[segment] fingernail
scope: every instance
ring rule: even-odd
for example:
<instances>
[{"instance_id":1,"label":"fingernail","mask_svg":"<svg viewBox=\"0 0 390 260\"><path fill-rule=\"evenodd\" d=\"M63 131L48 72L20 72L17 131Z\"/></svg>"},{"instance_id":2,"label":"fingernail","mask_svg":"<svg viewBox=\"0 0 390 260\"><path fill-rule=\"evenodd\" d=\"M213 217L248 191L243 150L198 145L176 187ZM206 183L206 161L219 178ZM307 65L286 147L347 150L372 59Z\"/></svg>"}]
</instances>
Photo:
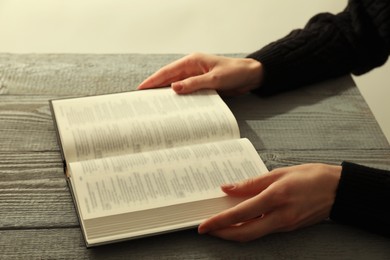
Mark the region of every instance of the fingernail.
<instances>
[{"instance_id":1,"label":"fingernail","mask_svg":"<svg viewBox=\"0 0 390 260\"><path fill-rule=\"evenodd\" d=\"M234 184L225 184L221 185L222 188L226 190L232 190L236 188L236 185Z\"/></svg>"},{"instance_id":2,"label":"fingernail","mask_svg":"<svg viewBox=\"0 0 390 260\"><path fill-rule=\"evenodd\" d=\"M208 233L210 230L206 228L207 229L203 228L199 227L201 228L198 228L198 234L202 234L200 235Z\"/></svg>"},{"instance_id":3,"label":"fingernail","mask_svg":"<svg viewBox=\"0 0 390 260\"><path fill-rule=\"evenodd\" d=\"M183 87L181 83L179 82L175 83L172 83L171 85L172 89L176 92L181 92L183 89Z\"/></svg>"}]
</instances>

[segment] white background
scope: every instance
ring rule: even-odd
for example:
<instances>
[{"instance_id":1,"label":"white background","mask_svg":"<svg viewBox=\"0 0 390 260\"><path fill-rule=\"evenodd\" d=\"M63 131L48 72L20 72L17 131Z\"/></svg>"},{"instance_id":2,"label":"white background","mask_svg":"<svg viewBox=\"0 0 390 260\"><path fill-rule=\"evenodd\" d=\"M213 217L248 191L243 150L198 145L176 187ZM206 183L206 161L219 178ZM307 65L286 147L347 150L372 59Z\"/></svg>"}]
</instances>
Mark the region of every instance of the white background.
<instances>
[{"instance_id":1,"label":"white background","mask_svg":"<svg viewBox=\"0 0 390 260\"><path fill-rule=\"evenodd\" d=\"M345 7L347 0L243 0L239 1L227 0L0 0L0 52L21 53L186 53L197 51L212 53L250 53L260 48L266 44L285 35L293 29L302 27L314 15L320 12L328 12L337 13ZM390 90L389 81L390 63L361 77L355 77L358 86L374 113L386 136L390 141L390 118L387 114L390 110Z\"/></svg>"}]
</instances>

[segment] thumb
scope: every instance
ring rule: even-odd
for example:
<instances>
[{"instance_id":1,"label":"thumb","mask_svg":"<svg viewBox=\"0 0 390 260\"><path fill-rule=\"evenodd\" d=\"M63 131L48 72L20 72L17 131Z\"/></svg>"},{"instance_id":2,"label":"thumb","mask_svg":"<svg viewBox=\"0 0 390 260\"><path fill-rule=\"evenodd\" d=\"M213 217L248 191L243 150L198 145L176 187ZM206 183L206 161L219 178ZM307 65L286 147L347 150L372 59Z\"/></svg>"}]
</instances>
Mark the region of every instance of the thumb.
<instances>
[{"instance_id":1,"label":"thumb","mask_svg":"<svg viewBox=\"0 0 390 260\"><path fill-rule=\"evenodd\" d=\"M208 72L205 74L198 75L196 76L190 77L181 81L178 81L171 84L172 89L177 93L180 94L185 94L194 92L201 89L207 89L214 88L211 86L213 86L211 78Z\"/></svg>"}]
</instances>

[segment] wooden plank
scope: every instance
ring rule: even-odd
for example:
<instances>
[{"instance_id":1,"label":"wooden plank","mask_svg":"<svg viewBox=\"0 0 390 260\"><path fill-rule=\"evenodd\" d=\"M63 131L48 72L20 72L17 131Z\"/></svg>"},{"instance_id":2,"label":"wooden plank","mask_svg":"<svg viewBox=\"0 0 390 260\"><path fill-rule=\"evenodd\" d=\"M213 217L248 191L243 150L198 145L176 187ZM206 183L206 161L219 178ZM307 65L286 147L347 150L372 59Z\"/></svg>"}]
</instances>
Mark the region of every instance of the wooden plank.
<instances>
[{"instance_id":1,"label":"wooden plank","mask_svg":"<svg viewBox=\"0 0 390 260\"><path fill-rule=\"evenodd\" d=\"M47 152L33 152L9 153L0 153L0 173L1 180L0 184L2 188L16 188L23 184L23 181L29 181L38 185L43 185L48 184L48 187L54 183L62 189L66 184L63 173L61 157L59 151ZM390 149L335 150L281 150L273 149L271 150L262 150L258 151L260 155L266 163L269 168L312 162L333 163L339 163L343 160L348 160L374 167L390 168L388 161L390 154ZM49 181L53 181L52 183L48 182L37 183L42 180Z\"/></svg>"},{"instance_id":2,"label":"wooden plank","mask_svg":"<svg viewBox=\"0 0 390 260\"><path fill-rule=\"evenodd\" d=\"M109 93L126 91L135 89L146 77L150 75L163 66L185 55L182 54L150 54L146 55L142 54L0 54L0 94L17 95L46 95L69 96L78 96ZM228 54L225 56L239 57L243 57L245 54Z\"/></svg>"},{"instance_id":3,"label":"wooden plank","mask_svg":"<svg viewBox=\"0 0 390 260\"><path fill-rule=\"evenodd\" d=\"M1 259L40 258L67 258L71 259L88 258L164 258L168 259L197 258L299 258L322 259L336 258L361 259L386 259L390 254L387 239L359 230L331 223L325 223L287 234L277 234L246 244L231 243L206 236L199 236L193 230L121 243L87 250L84 245L71 198L62 170L62 164L49 107L48 100L56 98L107 93L132 90L146 77L162 66L183 55L151 55L123 54L114 55L44 54L0 54L0 255ZM224 99L238 119L243 136L251 140L270 169L278 167L309 162L340 163L342 159L389 170L390 148L371 112L349 76L336 80L267 98L261 98L251 95Z\"/></svg>"},{"instance_id":4,"label":"wooden plank","mask_svg":"<svg viewBox=\"0 0 390 260\"><path fill-rule=\"evenodd\" d=\"M67 96L75 96L117 92L131 90L148 75L163 65L182 56L180 55L67 55L55 54L51 55L33 54L16 55L0 54L2 65L0 69L0 137L1 149L19 150L57 150L57 146L48 103L49 99ZM314 148L333 149L362 148L371 149L388 147L388 143L370 111L350 77L343 77L339 79L321 83L313 86L268 98L259 98L253 95L225 99L237 117L243 137L248 137L254 144L257 149L303 149ZM349 137L354 142L345 142L345 136ZM27 98L32 95L30 104ZM379 138L369 138L374 135Z\"/></svg>"},{"instance_id":5,"label":"wooden plank","mask_svg":"<svg viewBox=\"0 0 390 260\"><path fill-rule=\"evenodd\" d=\"M111 54L105 55L83 54L0 54L0 72L1 78L0 93L11 95L43 95L74 96L108 93L132 90L148 76L162 66L184 55L150 55L128 54Z\"/></svg>"},{"instance_id":6,"label":"wooden plank","mask_svg":"<svg viewBox=\"0 0 390 260\"><path fill-rule=\"evenodd\" d=\"M226 99L226 101L236 116L240 127L242 137L248 137L254 144L257 149L353 149L357 148L372 149L386 149L389 145L371 112L358 92L346 89L350 95L333 96L328 93L323 95L319 98L314 87L305 91L311 93L317 101L312 104L307 104L302 101L302 93L298 91L288 93L267 99L261 99L253 95L249 95L242 97ZM0 151L47 151L59 150L48 102L53 96L0 96ZM378 138L370 138L374 135Z\"/></svg>"},{"instance_id":7,"label":"wooden plank","mask_svg":"<svg viewBox=\"0 0 390 260\"><path fill-rule=\"evenodd\" d=\"M259 151L259 154L267 166L269 170L275 169L275 168L308 163L317 163L340 164L344 161L348 161L372 167L381 168L381 169L390 170L389 160L390 156L390 149L383 150L381 149L377 150L369 149L365 150L360 150L273 150Z\"/></svg>"},{"instance_id":8,"label":"wooden plank","mask_svg":"<svg viewBox=\"0 0 390 260\"><path fill-rule=\"evenodd\" d=\"M61 160L59 152L44 152L38 153L33 151L28 153L0 153L0 229L4 230L13 229L52 227L71 227L78 226L78 222L69 190L63 174ZM338 164L343 160L347 160L366 165L390 170L388 162L390 157L390 150L296 150L292 151L286 150L265 150L259 151L260 155L269 169L291 165L313 162L318 162Z\"/></svg>"},{"instance_id":9,"label":"wooden plank","mask_svg":"<svg viewBox=\"0 0 390 260\"><path fill-rule=\"evenodd\" d=\"M62 159L59 151L46 151L44 152L34 151L28 152L0 152L0 220L0 229L27 228L33 227L72 226L78 226L77 218L74 211L74 208L64 175L63 168Z\"/></svg>"},{"instance_id":10,"label":"wooden plank","mask_svg":"<svg viewBox=\"0 0 390 260\"><path fill-rule=\"evenodd\" d=\"M341 78L267 98L262 98L252 95L224 99L236 117L240 127L241 135L250 139L257 149L352 149L357 148L368 149L377 148L388 149L389 145L373 115L350 77Z\"/></svg>"},{"instance_id":11,"label":"wooden plank","mask_svg":"<svg viewBox=\"0 0 390 260\"><path fill-rule=\"evenodd\" d=\"M388 259L390 252L388 241L379 236L352 228L331 223L324 223L294 232L270 235L249 243L238 243L225 241L205 235L199 236L195 230L190 230L98 247L86 249L84 245L80 230L78 228L0 231L0 259L123 259L213 259L329 259L333 258L340 259Z\"/></svg>"},{"instance_id":12,"label":"wooden plank","mask_svg":"<svg viewBox=\"0 0 390 260\"><path fill-rule=\"evenodd\" d=\"M48 100L52 97L32 96L18 96L0 95L0 152L11 152L11 151L19 153L25 151L59 151Z\"/></svg>"}]
</instances>

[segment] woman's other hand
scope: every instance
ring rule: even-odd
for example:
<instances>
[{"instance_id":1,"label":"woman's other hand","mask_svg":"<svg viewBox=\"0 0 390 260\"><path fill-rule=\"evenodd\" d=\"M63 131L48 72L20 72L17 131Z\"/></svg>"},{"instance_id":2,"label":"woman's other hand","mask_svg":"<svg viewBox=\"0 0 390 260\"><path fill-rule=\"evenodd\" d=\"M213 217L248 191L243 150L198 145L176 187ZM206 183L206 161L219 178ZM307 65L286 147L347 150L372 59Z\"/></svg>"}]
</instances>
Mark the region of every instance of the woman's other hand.
<instances>
[{"instance_id":1,"label":"woman's other hand","mask_svg":"<svg viewBox=\"0 0 390 260\"><path fill-rule=\"evenodd\" d=\"M240 242L249 241L273 233L290 231L317 223L326 219L329 215L333 204L341 173L341 166L337 166L322 164L306 164L296 166L281 168L277 169L253 179L248 180L242 183L222 186L223 191L230 196L249 196L250 198L237 205L214 216L203 222L197 229L200 234L208 233L214 236L229 240L242 241Z\"/></svg>"},{"instance_id":2,"label":"woman's other hand","mask_svg":"<svg viewBox=\"0 0 390 260\"><path fill-rule=\"evenodd\" d=\"M251 90L256 88L261 84L263 76L263 69L261 63L253 59L245 58L232 58L207 54L198 53L194 53L177 60L163 67L145 80L138 86L138 90L153 88L162 87L171 85L172 89L179 94L190 93L200 89L214 89L223 94L230 95L236 95L243 94Z\"/></svg>"}]
</instances>

